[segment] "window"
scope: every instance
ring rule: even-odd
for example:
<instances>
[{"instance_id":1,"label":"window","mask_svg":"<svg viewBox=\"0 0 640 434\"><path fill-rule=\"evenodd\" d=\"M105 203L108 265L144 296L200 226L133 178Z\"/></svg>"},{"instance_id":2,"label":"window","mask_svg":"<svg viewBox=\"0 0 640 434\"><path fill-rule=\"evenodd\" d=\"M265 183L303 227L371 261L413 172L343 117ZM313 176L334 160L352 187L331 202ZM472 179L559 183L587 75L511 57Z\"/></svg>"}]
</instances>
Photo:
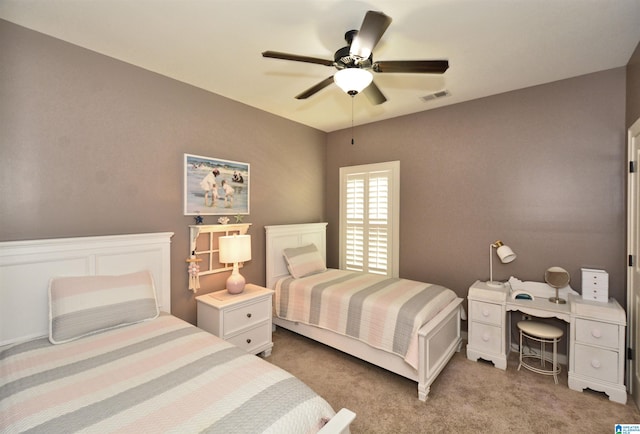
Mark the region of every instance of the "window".
<instances>
[{"instance_id":1,"label":"window","mask_svg":"<svg viewBox=\"0 0 640 434\"><path fill-rule=\"evenodd\" d=\"M400 161L340 168L340 268L344 269L398 277L399 237L399 177Z\"/></svg>"}]
</instances>

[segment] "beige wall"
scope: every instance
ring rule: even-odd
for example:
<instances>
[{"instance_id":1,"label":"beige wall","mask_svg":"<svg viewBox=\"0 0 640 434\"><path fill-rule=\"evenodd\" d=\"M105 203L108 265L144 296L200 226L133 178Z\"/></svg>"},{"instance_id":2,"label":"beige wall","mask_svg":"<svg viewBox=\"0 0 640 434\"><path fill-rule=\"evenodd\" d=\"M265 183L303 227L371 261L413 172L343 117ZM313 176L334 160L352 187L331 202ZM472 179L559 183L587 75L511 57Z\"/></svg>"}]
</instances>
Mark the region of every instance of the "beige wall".
<instances>
[{"instance_id":1,"label":"beige wall","mask_svg":"<svg viewBox=\"0 0 640 434\"><path fill-rule=\"evenodd\" d=\"M640 118L640 43L639 43L630 59L626 69L627 70L626 93L626 125L628 129L636 120Z\"/></svg>"},{"instance_id":2,"label":"beige wall","mask_svg":"<svg viewBox=\"0 0 640 434\"><path fill-rule=\"evenodd\" d=\"M494 277L505 280L512 275L524 280L542 280L545 268L561 265L571 273L574 288L581 289L580 267L602 267L610 273L611 295L625 305L625 169L626 165L625 124L625 68L611 70L503 94L355 128L356 145L350 145L351 129L329 133L327 153L327 216L329 224L330 265L337 266L338 223L338 167L392 160L401 161L400 276L447 285L464 298L475 279L487 280L489 276L489 244L500 238L517 252L518 260L508 265L494 264Z\"/></svg>"},{"instance_id":3,"label":"beige wall","mask_svg":"<svg viewBox=\"0 0 640 434\"><path fill-rule=\"evenodd\" d=\"M507 266L496 265L496 277L505 279L512 274L524 279L541 280L544 269L555 264L570 270L575 287L580 289L580 266L605 267L611 274L612 295L625 304L625 91L628 111L640 112L638 67L630 73L621 68L355 128L356 145L350 145L351 129L328 135L170 79L39 34L0 20L0 240L10 240L159 231L175 231L172 248L173 313L194 323L196 302L186 288L187 227L194 219L182 215L182 162L183 152L249 162L252 170L251 213L254 258L243 271L249 281L264 283L264 225L329 220L329 265L337 266L337 183L339 166L393 160L401 160L401 275L446 284L464 297L472 281L488 278L488 244L500 237L519 253L517 261ZM204 291L223 288L226 275L203 279ZM631 76L635 85L626 91Z\"/></svg>"},{"instance_id":4,"label":"beige wall","mask_svg":"<svg viewBox=\"0 0 640 434\"><path fill-rule=\"evenodd\" d=\"M189 153L251 163L251 215L244 220L252 223L253 260L246 264L243 273L249 281L265 284L264 225L319 221L323 219L325 133L283 119L150 72L39 34L0 20L0 240L11 240L162 231L176 232L172 242L172 306L177 316L195 323L196 303L188 290L185 259L188 253L188 225L194 223L193 218L182 216L183 154ZM203 292L224 287L226 274L202 279ZM205 223L215 223L217 217L205 217ZM297 182L289 182L293 173Z\"/></svg>"}]
</instances>

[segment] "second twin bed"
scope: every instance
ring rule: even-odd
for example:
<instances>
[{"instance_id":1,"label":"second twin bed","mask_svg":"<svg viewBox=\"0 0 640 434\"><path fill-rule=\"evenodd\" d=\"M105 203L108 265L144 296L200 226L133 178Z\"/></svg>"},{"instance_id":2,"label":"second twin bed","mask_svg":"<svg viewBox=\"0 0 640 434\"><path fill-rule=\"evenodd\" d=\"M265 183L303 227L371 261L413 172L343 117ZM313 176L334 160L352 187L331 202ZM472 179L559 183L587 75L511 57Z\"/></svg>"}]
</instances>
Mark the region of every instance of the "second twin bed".
<instances>
[{"instance_id":1,"label":"second twin bed","mask_svg":"<svg viewBox=\"0 0 640 434\"><path fill-rule=\"evenodd\" d=\"M451 290L438 285L378 275L326 268L326 223L266 226L267 268L267 286L275 290L273 323L277 325L313 339L418 382L418 398L425 401L431 385L453 355L461 346L460 322L463 315L460 298Z\"/></svg>"}]
</instances>

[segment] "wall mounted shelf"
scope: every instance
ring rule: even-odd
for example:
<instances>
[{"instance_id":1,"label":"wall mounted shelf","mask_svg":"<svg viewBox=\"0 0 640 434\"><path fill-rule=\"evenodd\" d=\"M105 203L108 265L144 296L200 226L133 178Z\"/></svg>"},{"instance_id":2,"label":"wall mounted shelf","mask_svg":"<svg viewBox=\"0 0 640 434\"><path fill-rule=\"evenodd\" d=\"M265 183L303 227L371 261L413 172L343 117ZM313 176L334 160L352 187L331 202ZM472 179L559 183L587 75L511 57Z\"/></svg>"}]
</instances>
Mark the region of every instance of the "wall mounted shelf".
<instances>
[{"instance_id":1,"label":"wall mounted shelf","mask_svg":"<svg viewBox=\"0 0 640 434\"><path fill-rule=\"evenodd\" d=\"M190 237L190 245L189 258L192 254L197 258L203 261L199 263L200 267L200 276L229 271L233 269L233 264L221 264L218 259L219 257L219 248L218 237L237 234L242 235L247 233L252 223L240 223L238 224L198 225L189 225Z\"/></svg>"}]
</instances>

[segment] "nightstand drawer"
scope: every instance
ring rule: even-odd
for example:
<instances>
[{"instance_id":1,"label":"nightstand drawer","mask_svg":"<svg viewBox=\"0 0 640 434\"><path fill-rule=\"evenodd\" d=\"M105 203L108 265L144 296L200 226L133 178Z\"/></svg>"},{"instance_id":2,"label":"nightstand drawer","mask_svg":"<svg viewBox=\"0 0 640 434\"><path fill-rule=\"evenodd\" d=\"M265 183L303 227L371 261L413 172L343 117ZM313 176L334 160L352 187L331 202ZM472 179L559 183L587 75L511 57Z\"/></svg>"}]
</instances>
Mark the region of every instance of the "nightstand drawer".
<instances>
[{"instance_id":1,"label":"nightstand drawer","mask_svg":"<svg viewBox=\"0 0 640 434\"><path fill-rule=\"evenodd\" d=\"M271 318L270 298L264 298L258 302L245 305L226 311L224 317L224 338L234 334L239 331L248 328Z\"/></svg>"},{"instance_id":2,"label":"nightstand drawer","mask_svg":"<svg viewBox=\"0 0 640 434\"><path fill-rule=\"evenodd\" d=\"M576 341L578 342L616 349L620 346L618 340L619 336L619 325L582 319L576 319L575 324L575 331Z\"/></svg>"},{"instance_id":3,"label":"nightstand drawer","mask_svg":"<svg viewBox=\"0 0 640 434\"><path fill-rule=\"evenodd\" d=\"M497 304L487 303L475 301L470 301L471 321L479 321L490 324L501 325L502 323L502 319L504 315L502 306Z\"/></svg>"},{"instance_id":4,"label":"nightstand drawer","mask_svg":"<svg viewBox=\"0 0 640 434\"><path fill-rule=\"evenodd\" d=\"M271 322L265 322L267 323L260 324L235 336L225 339L229 342L243 349L249 353L254 353L256 349L271 342Z\"/></svg>"},{"instance_id":5,"label":"nightstand drawer","mask_svg":"<svg viewBox=\"0 0 640 434\"><path fill-rule=\"evenodd\" d=\"M502 328L475 322L472 323L472 331L469 337L469 346L483 351L487 353L500 354L502 351Z\"/></svg>"},{"instance_id":6,"label":"nightstand drawer","mask_svg":"<svg viewBox=\"0 0 640 434\"><path fill-rule=\"evenodd\" d=\"M611 383L618 383L618 361L619 353L615 351L583 345L575 344L575 373Z\"/></svg>"}]
</instances>

